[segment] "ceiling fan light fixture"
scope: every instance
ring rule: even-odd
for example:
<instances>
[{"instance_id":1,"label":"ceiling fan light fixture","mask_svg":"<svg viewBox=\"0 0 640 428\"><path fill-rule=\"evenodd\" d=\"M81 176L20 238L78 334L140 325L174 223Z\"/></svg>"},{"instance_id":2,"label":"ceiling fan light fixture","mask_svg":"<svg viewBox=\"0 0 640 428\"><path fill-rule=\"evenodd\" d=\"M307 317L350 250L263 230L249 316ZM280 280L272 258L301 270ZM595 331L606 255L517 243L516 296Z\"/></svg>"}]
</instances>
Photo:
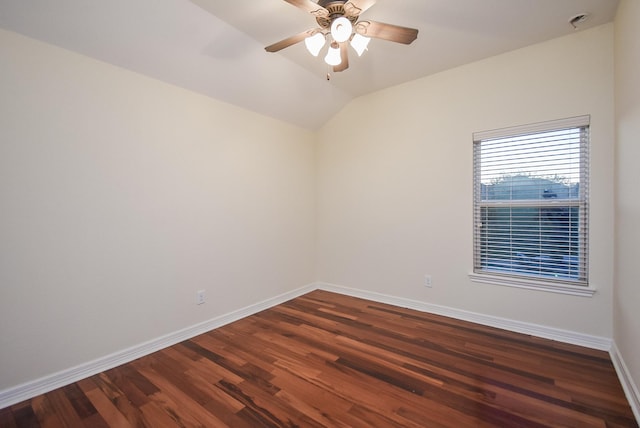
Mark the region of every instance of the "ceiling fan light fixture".
<instances>
[{"instance_id":1,"label":"ceiling fan light fixture","mask_svg":"<svg viewBox=\"0 0 640 428\"><path fill-rule=\"evenodd\" d=\"M342 61L341 56L340 49L337 43L333 42L329 48L327 54L324 59L328 65L335 66L339 65Z\"/></svg>"},{"instance_id":2,"label":"ceiling fan light fixture","mask_svg":"<svg viewBox=\"0 0 640 428\"><path fill-rule=\"evenodd\" d=\"M353 29L351 22L343 16L332 21L331 27L331 34L334 40L339 43L347 41L351 36Z\"/></svg>"},{"instance_id":3,"label":"ceiling fan light fixture","mask_svg":"<svg viewBox=\"0 0 640 428\"><path fill-rule=\"evenodd\" d=\"M359 56L361 56L367 48L368 45L371 39L368 37L363 36L357 33L355 33L350 43Z\"/></svg>"},{"instance_id":4,"label":"ceiling fan light fixture","mask_svg":"<svg viewBox=\"0 0 640 428\"><path fill-rule=\"evenodd\" d=\"M325 44L326 40L324 34L318 32L306 38L305 39L305 44L307 49L313 56L317 57L320 51Z\"/></svg>"},{"instance_id":5,"label":"ceiling fan light fixture","mask_svg":"<svg viewBox=\"0 0 640 428\"><path fill-rule=\"evenodd\" d=\"M374 21L360 21L360 14L375 4L377 0L284 0L288 3L314 16L318 26L288 37L280 41L265 47L265 51L273 53L304 41L307 49L310 54L317 57L328 43L329 49L324 56L324 60L329 66L333 66L333 72L343 72L349 68L349 43L360 57L367 49L371 38L376 38L407 45L411 44L417 37L418 33L417 29Z\"/></svg>"}]
</instances>

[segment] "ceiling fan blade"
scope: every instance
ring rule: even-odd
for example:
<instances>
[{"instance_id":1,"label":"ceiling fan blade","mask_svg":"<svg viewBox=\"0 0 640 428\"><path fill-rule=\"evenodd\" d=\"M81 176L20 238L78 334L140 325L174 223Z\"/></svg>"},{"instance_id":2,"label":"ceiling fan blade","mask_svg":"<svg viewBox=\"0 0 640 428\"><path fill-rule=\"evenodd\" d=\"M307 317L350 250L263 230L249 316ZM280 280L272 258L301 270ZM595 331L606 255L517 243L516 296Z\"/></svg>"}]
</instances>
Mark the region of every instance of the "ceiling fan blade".
<instances>
[{"instance_id":1,"label":"ceiling fan blade","mask_svg":"<svg viewBox=\"0 0 640 428\"><path fill-rule=\"evenodd\" d=\"M293 45L300 42L311 35L315 29L310 29L298 34L291 36L264 48L268 52L276 52Z\"/></svg>"},{"instance_id":2,"label":"ceiling fan blade","mask_svg":"<svg viewBox=\"0 0 640 428\"><path fill-rule=\"evenodd\" d=\"M410 28L372 21L359 21L355 26L356 32L363 36L382 39L394 42L406 44L410 44L417 38L418 30Z\"/></svg>"},{"instance_id":3,"label":"ceiling fan blade","mask_svg":"<svg viewBox=\"0 0 640 428\"><path fill-rule=\"evenodd\" d=\"M328 17L329 15L328 10L321 6L311 0L284 0L287 2L307 12L308 12L317 17Z\"/></svg>"},{"instance_id":4,"label":"ceiling fan blade","mask_svg":"<svg viewBox=\"0 0 640 428\"><path fill-rule=\"evenodd\" d=\"M333 67L333 71L336 72L341 72L345 70L349 67L348 54L348 42L341 42L340 45L341 63L338 65Z\"/></svg>"},{"instance_id":5,"label":"ceiling fan blade","mask_svg":"<svg viewBox=\"0 0 640 428\"><path fill-rule=\"evenodd\" d=\"M376 3L376 0L350 0L345 3L343 7L344 7L346 17L351 17L358 16L364 12Z\"/></svg>"}]
</instances>

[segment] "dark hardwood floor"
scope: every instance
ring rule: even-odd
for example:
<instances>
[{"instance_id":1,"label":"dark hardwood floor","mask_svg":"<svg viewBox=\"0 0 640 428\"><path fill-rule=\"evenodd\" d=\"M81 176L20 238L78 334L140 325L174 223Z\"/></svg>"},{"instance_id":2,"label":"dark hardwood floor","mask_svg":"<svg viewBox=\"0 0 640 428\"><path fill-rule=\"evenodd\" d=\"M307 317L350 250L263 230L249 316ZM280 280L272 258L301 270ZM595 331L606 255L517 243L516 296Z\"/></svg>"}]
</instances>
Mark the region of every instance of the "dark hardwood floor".
<instances>
[{"instance_id":1,"label":"dark hardwood floor","mask_svg":"<svg viewBox=\"0 0 640 428\"><path fill-rule=\"evenodd\" d=\"M176 426L237 427L517 427L638 427L607 353L341 295L316 290L304 296L119 367L0 411L0 427L172 427Z\"/></svg>"}]
</instances>

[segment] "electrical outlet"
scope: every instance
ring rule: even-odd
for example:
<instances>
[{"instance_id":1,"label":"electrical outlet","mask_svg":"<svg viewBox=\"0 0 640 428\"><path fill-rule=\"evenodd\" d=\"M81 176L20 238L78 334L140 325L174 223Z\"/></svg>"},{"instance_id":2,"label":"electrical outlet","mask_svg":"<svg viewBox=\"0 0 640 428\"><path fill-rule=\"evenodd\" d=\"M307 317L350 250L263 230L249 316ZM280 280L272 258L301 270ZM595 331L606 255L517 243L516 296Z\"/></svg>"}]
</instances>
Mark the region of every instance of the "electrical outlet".
<instances>
[{"instance_id":1,"label":"electrical outlet","mask_svg":"<svg viewBox=\"0 0 640 428\"><path fill-rule=\"evenodd\" d=\"M432 286L432 279L431 275L425 274L424 277L424 286L427 287L431 288Z\"/></svg>"},{"instance_id":2,"label":"electrical outlet","mask_svg":"<svg viewBox=\"0 0 640 428\"><path fill-rule=\"evenodd\" d=\"M196 304L199 305L204 304L205 302L205 290L198 290L196 294Z\"/></svg>"}]
</instances>

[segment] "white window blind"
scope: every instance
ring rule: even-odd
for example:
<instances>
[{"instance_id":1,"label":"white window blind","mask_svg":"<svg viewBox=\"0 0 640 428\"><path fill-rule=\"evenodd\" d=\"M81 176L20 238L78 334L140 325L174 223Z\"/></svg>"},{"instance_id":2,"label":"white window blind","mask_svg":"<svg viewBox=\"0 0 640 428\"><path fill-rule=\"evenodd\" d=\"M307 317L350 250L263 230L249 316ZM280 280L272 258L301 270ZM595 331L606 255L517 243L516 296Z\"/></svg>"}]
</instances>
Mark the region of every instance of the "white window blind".
<instances>
[{"instance_id":1,"label":"white window blind","mask_svg":"<svg viewBox=\"0 0 640 428\"><path fill-rule=\"evenodd\" d=\"M588 286L588 183L589 115L573 118L474 134L474 272L508 276L574 285Z\"/></svg>"}]
</instances>

